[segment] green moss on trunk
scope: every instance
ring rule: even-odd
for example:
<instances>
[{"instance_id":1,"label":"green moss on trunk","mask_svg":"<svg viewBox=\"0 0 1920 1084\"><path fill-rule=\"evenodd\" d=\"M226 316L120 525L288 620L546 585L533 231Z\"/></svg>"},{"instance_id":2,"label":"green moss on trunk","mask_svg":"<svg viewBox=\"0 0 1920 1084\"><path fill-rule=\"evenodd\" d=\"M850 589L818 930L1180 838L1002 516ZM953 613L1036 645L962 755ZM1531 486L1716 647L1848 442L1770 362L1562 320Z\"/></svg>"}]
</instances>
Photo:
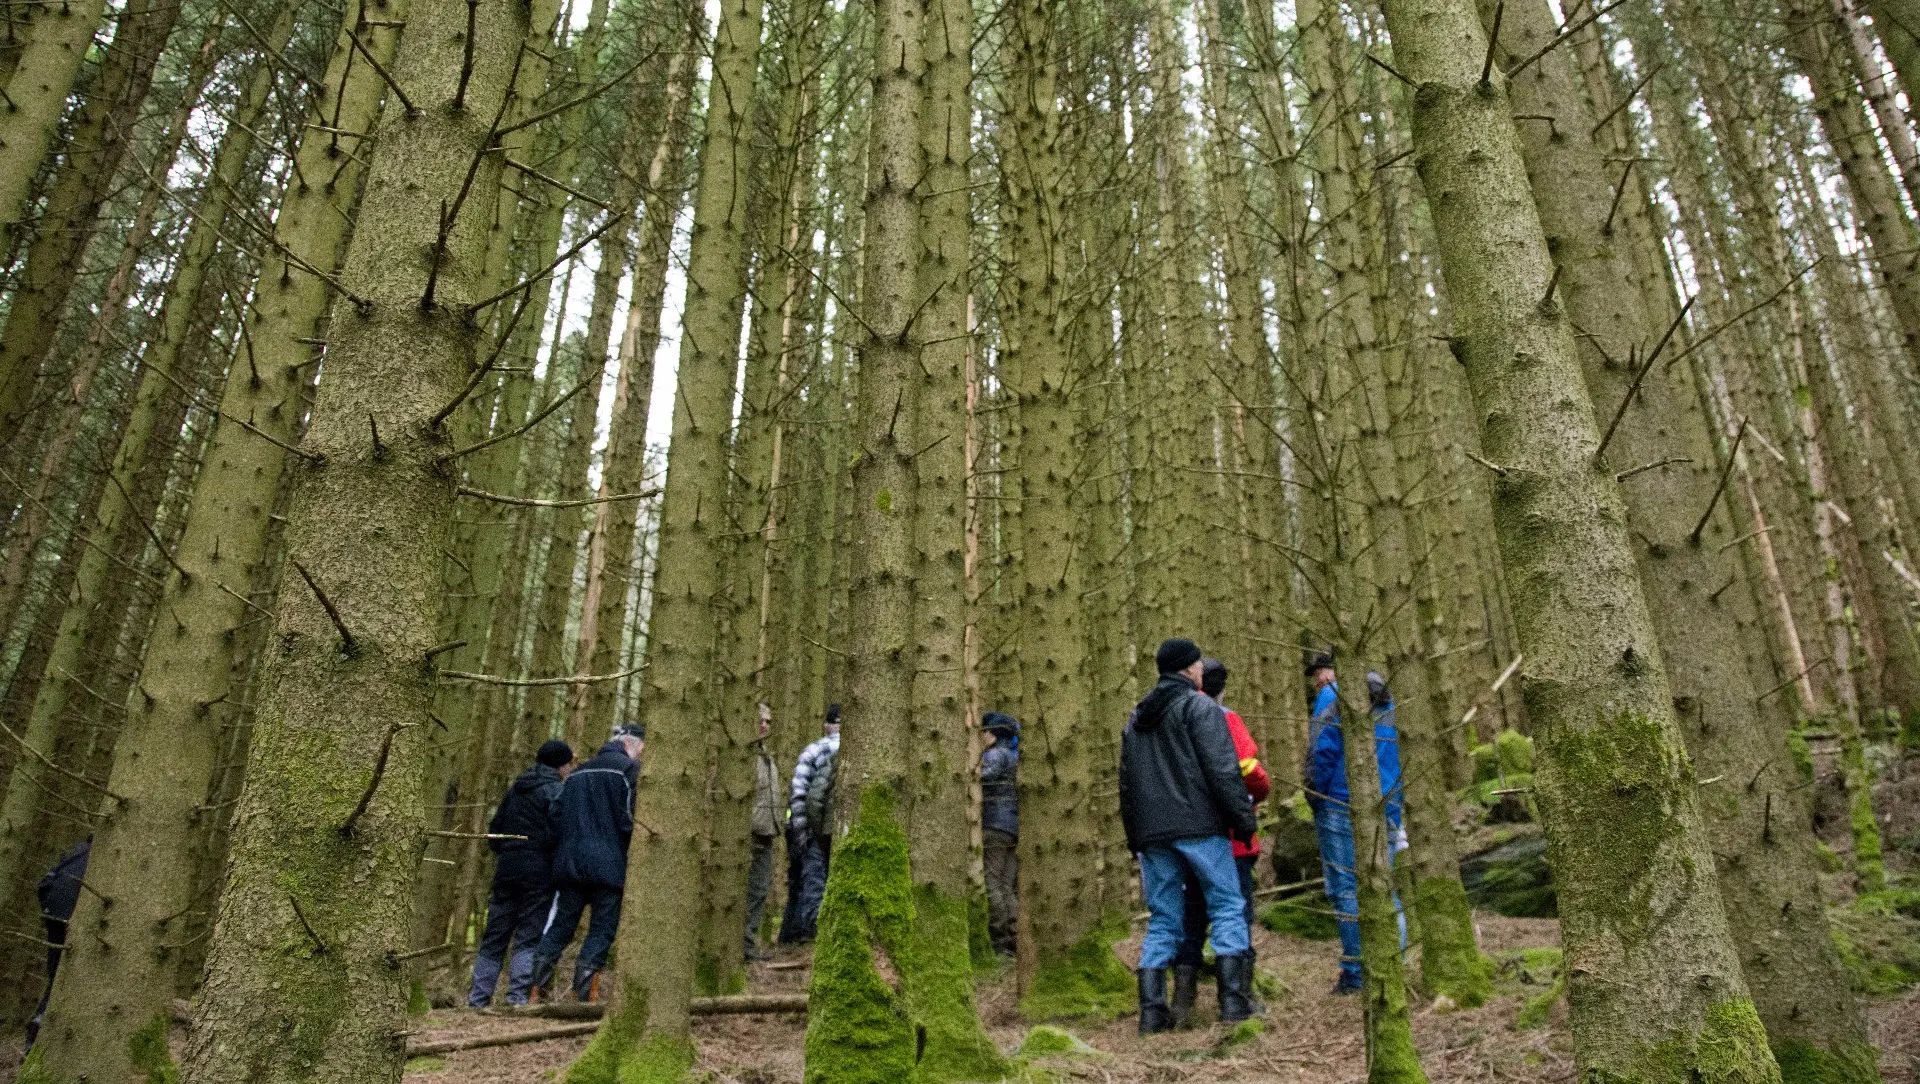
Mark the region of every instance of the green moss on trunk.
<instances>
[{"instance_id":1,"label":"green moss on trunk","mask_svg":"<svg viewBox=\"0 0 1920 1084\"><path fill-rule=\"evenodd\" d=\"M1449 998L1457 1007L1470 1008L1483 1004L1491 995L1491 968L1474 941L1470 903L1458 877L1426 879L1415 884L1416 910L1420 917L1421 943L1421 979L1430 995Z\"/></svg>"},{"instance_id":2,"label":"green moss on trunk","mask_svg":"<svg viewBox=\"0 0 1920 1084\"><path fill-rule=\"evenodd\" d=\"M1869 1046L1846 1049L1828 1049L1804 1040L1794 1039L1773 1044L1773 1052L1781 1070L1782 1079L1790 1084L1877 1084L1881 1079L1877 1066L1876 1052Z\"/></svg>"},{"instance_id":3,"label":"green moss on trunk","mask_svg":"<svg viewBox=\"0 0 1920 1084\"><path fill-rule=\"evenodd\" d=\"M913 886L907 839L900 825L891 788L871 783L862 790L854 825L836 848L815 942L806 1047L806 1081L826 1084L1000 1080L1010 1069L980 1024L972 995L967 902L926 885Z\"/></svg>"},{"instance_id":4,"label":"green moss on trunk","mask_svg":"<svg viewBox=\"0 0 1920 1084\"><path fill-rule=\"evenodd\" d=\"M1592 1068L1586 1078L1593 1084L1768 1084L1783 1079L1767 1055L1765 1033L1752 1002L1742 997L1719 1002L1708 1011L1705 1023L1689 1042L1681 1035L1644 1048L1627 1076Z\"/></svg>"},{"instance_id":5,"label":"green moss on trunk","mask_svg":"<svg viewBox=\"0 0 1920 1084\"><path fill-rule=\"evenodd\" d=\"M977 1009L972 982L973 971L968 937L969 911L966 899L949 896L928 883L914 887L913 952L906 978L906 992L917 1024L924 1029L924 1046L915 1075L916 1081L933 1082L998 1080L1006 1075L1010 1065L983 1028Z\"/></svg>"},{"instance_id":6,"label":"green moss on trunk","mask_svg":"<svg viewBox=\"0 0 1920 1084\"><path fill-rule=\"evenodd\" d=\"M1062 956L1052 960L1041 958L1020 1004L1020 1013L1031 1021L1075 1018L1112 1019L1136 1010L1137 1002L1132 974L1113 953L1112 945L1128 935L1124 916L1113 915L1096 925Z\"/></svg>"},{"instance_id":7,"label":"green moss on trunk","mask_svg":"<svg viewBox=\"0 0 1920 1084\"><path fill-rule=\"evenodd\" d=\"M625 984L621 1011L608 1014L585 1051L567 1068L564 1084L677 1084L685 1079L695 1057L691 1042L660 1032L644 1035L644 1025L648 1018L648 997L646 987L630 982Z\"/></svg>"},{"instance_id":8,"label":"green moss on trunk","mask_svg":"<svg viewBox=\"0 0 1920 1084\"><path fill-rule=\"evenodd\" d=\"M907 839L897 820L892 792L883 785L869 785L860 796L858 814L847 836L836 847L818 924L809 997L805 1078L808 1084L897 1084L914 1073L918 1041L902 978L911 966L913 909Z\"/></svg>"}]
</instances>

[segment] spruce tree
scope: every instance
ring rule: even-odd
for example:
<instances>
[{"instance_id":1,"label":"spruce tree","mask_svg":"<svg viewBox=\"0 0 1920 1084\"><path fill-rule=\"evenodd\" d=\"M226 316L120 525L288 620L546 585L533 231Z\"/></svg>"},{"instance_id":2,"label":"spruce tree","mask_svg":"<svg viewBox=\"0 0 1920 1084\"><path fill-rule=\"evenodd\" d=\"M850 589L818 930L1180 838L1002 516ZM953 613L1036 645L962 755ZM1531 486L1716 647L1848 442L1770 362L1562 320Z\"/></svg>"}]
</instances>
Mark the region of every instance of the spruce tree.
<instances>
[{"instance_id":1,"label":"spruce tree","mask_svg":"<svg viewBox=\"0 0 1920 1084\"><path fill-rule=\"evenodd\" d=\"M1586 1072L1620 1080L1668 1080L1699 1071L1716 1079L1770 1082L1780 1078L1745 982L1721 907L1708 841L1651 614L1640 587L1617 483L1598 461L1601 428L1581 377L1573 333L1556 293L1546 235L1533 204L1501 70L1487 66L1488 38L1467 0L1394 0L1387 12L1395 68L1410 82L1416 163L1428 197L1453 316L1455 352L1466 367L1485 456L1494 473L1495 523L1518 631L1529 652L1519 678L1540 749L1536 788L1561 904L1577 1064Z\"/></svg>"},{"instance_id":2,"label":"spruce tree","mask_svg":"<svg viewBox=\"0 0 1920 1084\"><path fill-rule=\"evenodd\" d=\"M499 181L501 162L490 150L527 31L526 9L513 3L431 1L411 7L378 126L378 138L328 327L327 368L299 454L303 464L287 517L288 590L280 596L275 638L263 680L222 900L183 1078L200 1083L394 1079L402 1064L405 987L396 957L409 951L411 884L422 840L421 796L434 681L435 591L455 493L446 468L452 449L441 427L476 364L476 307L491 301L480 282L487 230L485 207Z\"/></svg>"}]
</instances>

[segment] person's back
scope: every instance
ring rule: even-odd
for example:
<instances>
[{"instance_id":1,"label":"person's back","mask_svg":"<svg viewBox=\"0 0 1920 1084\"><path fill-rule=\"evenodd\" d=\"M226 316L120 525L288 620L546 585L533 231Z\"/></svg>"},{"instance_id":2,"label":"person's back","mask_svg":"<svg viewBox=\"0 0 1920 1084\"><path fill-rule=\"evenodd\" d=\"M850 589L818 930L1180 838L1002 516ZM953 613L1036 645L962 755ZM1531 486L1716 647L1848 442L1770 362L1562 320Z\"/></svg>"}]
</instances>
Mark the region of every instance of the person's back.
<instances>
[{"instance_id":1,"label":"person's back","mask_svg":"<svg viewBox=\"0 0 1920 1084\"><path fill-rule=\"evenodd\" d=\"M1199 647L1186 638L1169 638L1155 651L1159 680L1135 708L1122 732L1119 772L1119 799L1128 848L1137 857L1149 915L1138 963L1139 1031L1148 1035L1174 1026L1167 998L1167 968L1173 964L1185 930L1185 896L1188 877L1197 880L1204 898L1216 956L1222 1022L1232 1023L1250 1016L1258 1008L1252 994L1252 957L1246 906L1230 840L1253 838L1257 822L1224 712L1200 687L1205 665Z\"/></svg>"},{"instance_id":2,"label":"person's back","mask_svg":"<svg viewBox=\"0 0 1920 1084\"><path fill-rule=\"evenodd\" d=\"M1018 750L1012 737L996 741L981 754L981 817L983 829L1002 832L1012 836L1018 836L1019 824L1017 790Z\"/></svg>"},{"instance_id":3,"label":"person's back","mask_svg":"<svg viewBox=\"0 0 1920 1084\"><path fill-rule=\"evenodd\" d=\"M1184 839L1252 834L1257 826L1222 710L1189 682L1177 676L1165 675L1139 704L1123 731L1120 770L1123 821L1130 850L1137 853L1147 847Z\"/></svg>"},{"instance_id":4,"label":"person's back","mask_svg":"<svg viewBox=\"0 0 1920 1084\"><path fill-rule=\"evenodd\" d=\"M836 767L840 738L839 733L831 733L815 740L804 749L797 760L789 791L790 824L796 829L817 835L826 826L820 825L818 831L809 821L810 814L822 805L821 798L831 786L831 777Z\"/></svg>"},{"instance_id":5,"label":"person's back","mask_svg":"<svg viewBox=\"0 0 1920 1084\"><path fill-rule=\"evenodd\" d=\"M1310 808L1331 803L1342 809L1348 808L1351 800L1346 774L1344 738L1339 712L1337 684L1329 682L1317 691L1313 707L1309 753L1304 774ZM1403 801L1400 762L1392 704L1389 699L1383 708L1376 705L1373 710L1376 758L1379 764L1382 794L1386 797L1388 822L1395 827L1400 826Z\"/></svg>"},{"instance_id":6,"label":"person's back","mask_svg":"<svg viewBox=\"0 0 1920 1084\"><path fill-rule=\"evenodd\" d=\"M559 770L547 764L537 762L510 784L489 824L488 833L494 836L521 836L525 839L494 838L487 842L496 856L496 869L528 878L546 879L550 873L554 842L551 818L552 809L563 788L564 780Z\"/></svg>"},{"instance_id":7,"label":"person's back","mask_svg":"<svg viewBox=\"0 0 1920 1084\"><path fill-rule=\"evenodd\" d=\"M510 783L489 823L489 846L496 858L486 921L476 954L468 997L469 1007L483 1007L492 1001L503 966L509 973L508 1004L524 1004L532 989L535 953L554 899L551 872L554 839L551 814L560 794L573 751L564 741L549 740L537 751L536 763Z\"/></svg>"},{"instance_id":8,"label":"person's back","mask_svg":"<svg viewBox=\"0 0 1920 1084\"><path fill-rule=\"evenodd\" d=\"M590 927L575 964L573 988L578 1001L597 1000L599 972L604 968L617 931L627 868L627 851L634 823L633 807L638 758L644 747L645 730L636 723L616 727L612 737L593 757L571 772L552 807L550 827L555 849L553 876L555 892L552 912L534 958L534 987L544 990L583 913L591 911Z\"/></svg>"},{"instance_id":9,"label":"person's back","mask_svg":"<svg viewBox=\"0 0 1920 1084\"><path fill-rule=\"evenodd\" d=\"M604 888L622 888L625 882L628 847L633 826L633 787L638 768L619 740L605 743L595 755L571 773L553 806L550 824L556 846L552 874L557 883Z\"/></svg>"}]
</instances>

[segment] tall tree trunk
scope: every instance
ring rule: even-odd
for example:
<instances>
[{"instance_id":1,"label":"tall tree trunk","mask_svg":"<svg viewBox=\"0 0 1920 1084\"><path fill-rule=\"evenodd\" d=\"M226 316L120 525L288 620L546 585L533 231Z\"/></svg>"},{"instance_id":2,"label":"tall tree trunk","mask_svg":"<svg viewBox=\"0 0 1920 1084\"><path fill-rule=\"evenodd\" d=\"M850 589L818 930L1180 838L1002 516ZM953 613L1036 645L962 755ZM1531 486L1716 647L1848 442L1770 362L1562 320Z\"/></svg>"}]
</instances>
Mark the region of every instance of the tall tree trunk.
<instances>
[{"instance_id":1,"label":"tall tree trunk","mask_svg":"<svg viewBox=\"0 0 1920 1084\"><path fill-rule=\"evenodd\" d=\"M1665 603L1653 611L1682 727L1700 772L1724 781L1702 793L1702 810L1713 844L1723 903L1756 1007L1781 1066L1824 1067L1814 1077L1873 1080L1864 1022L1830 938L1820 895L1817 854L1791 771L1785 728L1790 719L1777 700L1762 701L1747 668L1743 642L1758 629L1741 566L1723 545L1735 532L1720 489L1721 465L1689 368L1649 358L1675 314L1671 302L1650 311L1646 300L1658 295L1641 284L1612 182L1625 184L1624 173L1609 174L1600 144L1577 133L1596 131L1596 121L1570 54L1557 51L1544 55L1509 86L1514 114L1553 117L1552 125L1518 125L1536 205L1559 269L1568 318L1585 332L1579 352L1587 387L1600 408L1619 415L1605 458L1621 481L1642 584ZM1521 0L1506 7L1496 63L1509 67L1552 41L1560 30L1544 0ZM1482 3L1482 18L1490 21L1495 6ZM1618 200L1640 199L1632 189Z\"/></svg>"},{"instance_id":2,"label":"tall tree trunk","mask_svg":"<svg viewBox=\"0 0 1920 1084\"><path fill-rule=\"evenodd\" d=\"M697 187L668 471L662 498L655 592L649 622L645 692L652 742L635 796L637 825L629 861L648 875L629 879L622 912L649 920L623 923L617 949L620 959L647 963L623 970L608 1009L607 1023L569 1071L571 1081L596 1082L637 1073L678 1076L692 1061L688 1003L695 986L701 923L701 863L711 745L719 722L714 697L719 633L724 628L726 530L727 449L745 293L746 198L763 9L763 0L724 0L712 41L713 63ZM745 745L722 749L721 756L748 756Z\"/></svg>"},{"instance_id":3,"label":"tall tree trunk","mask_svg":"<svg viewBox=\"0 0 1920 1084\"><path fill-rule=\"evenodd\" d=\"M82 260L95 230L99 209L111 189L165 44L183 6L162 0L135 0L120 18L102 67L70 129L67 156L51 182L45 204L38 215L36 235L21 266L0 341L0 449L6 449L34 401L41 370L52 349L69 294L82 271ZM3 203L4 214L19 214L16 204ZM11 504L11 494L0 490L0 504ZM75 17L85 22L84 11L76 8ZM79 50L91 39L77 37ZM38 162L25 167L30 176Z\"/></svg>"},{"instance_id":4,"label":"tall tree trunk","mask_svg":"<svg viewBox=\"0 0 1920 1084\"><path fill-rule=\"evenodd\" d=\"M183 1079L198 1083L394 1080L403 1060L404 976L393 957L409 950L411 886L422 843L422 803L434 680L435 592L455 502L442 423L476 362L475 305L486 296L487 204L500 179L501 160L488 152L527 29L526 8L512 2L428 0L408 11L408 32L390 71L400 90L390 93L328 331L328 376L320 385L287 526L287 557L298 580L279 600L276 642L263 682L222 902Z\"/></svg>"},{"instance_id":5,"label":"tall tree trunk","mask_svg":"<svg viewBox=\"0 0 1920 1084\"><path fill-rule=\"evenodd\" d=\"M113 615L105 604L115 572L115 552L134 518L145 531L152 527L135 509L134 494L159 422L178 378L176 369L189 338L232 197L255 146L254 130L271 88L273 68L261 61L255 67L242 102L223 137L197 205L171 290L161 313L159 339L147 350L132 414L122 432L73 585L65 600L60 624L25 731L24 745L40 754L20 761L9 780L4 803L0 805L0 893L12 892L17 879L28 873L20 867L22 835L29 830L43 789L44 759L49 755L81 675L83 659L100 630L99 620ZM286 11L267 50L276 53L292 31L291 11Z\"/></svg>"},{"instance_id":6,"label":"tall tree trunk","mask_svg":"<svg viewBox=\"0 0 1920 1084\"><path fill-rule=\"evenodd\" d=\"M684 197L683 171L689 137L687 114L697 68L686 49L676 49L669 61L664 118L648 157L643 188L649 197L635 252L629 308L619 350L619 375L611 414L599 497L639 492L645 480L647 427L672 234ZM619 672L622 641L631 624L628 602L638 508L625 502L598 505L593 533L599 549L587 595L594 608L590 623L583 610L580 671L595 674ZM621 683L601 682L585 686L577 711L594 720L615 719ZM697 22L687 33L698 36Z\"/></svg>"},{"instance_id":7,"label":"tall tree trunk","mask_svg":"<svg viewBox=\"0 0 1920 1084\"><path fill-rule=\"evenodd\" d=\"M1711 856L1651 614L1639 587L1622 500L1607 470L1595 462L1600 430L1581 378L1572 329L1549 287L1551 255L1531 194L1500 71L1480 79L1489 43L1468 0L1394 0L1387 12L1396 65L1415 86L1412 119L1418 169L1427 191L1455 324L1454 350L1467 369L1487 460L1497 467L1494 520L1512 596L1514 624L1529 652L1519 680L1540 749L1537 790L1563 910L1576 1059L1584 1072L1623 1081L1674 1079L1698 1071L1719 1080L1773 1082L1781 1078L1744 982L1711 871ZM1645 909L1658 906L1663 920L1650 923Z\"/></svg>"},{"instance_id":8,"label":"tall tree trunk","mask_svg":"<svg viewBox=\"0 0 1920 1084\"><path fill-rule=\"evenodd\" d=\"M0 119L0 255L12 249L15 230L28 215L29 193L56 137L71 92L106 9L105 0L84 0L39 13L30 23L30 35L12 61L12 69L0 82L6 89L8 109ZM0 388L11 387L13 373L0 369ZM11 31L13 13L7 15Z\"/></svg>"},{"instance_id":9,"label":"tall tree trunk","mask_svg":"<svg viewBox=\"0 0 1920 1084\"><path fill-rule=\"evenodd\" d=\"M71 923L59 983L34 1055L49 1080L122 1079L155 1066L134 1064L135 1051L151 1054L164 1047L134 1037L167 1035L182 950L209 925L212 884L204 875L214 836L221 767L246 694L245 648L262 611L251 599L266 573L285 456L280 444L295 441L302 415L303 368L313 349L297 340L319 338L330 287L309 268L337 269L363 170L354 159L339 163L333 135L309 128L300 143L294 184L285 194L275 226L275 248L256 286L255 316L228 375L213 436L191 498L161 603L175 624L169 633L148 639L116 751L102 823L97 827L87 880L116 903L110 918L99 897L86 893ZM364 132L376 117L384 85L366 65L349 75L350 30L341 30L318 100L336 126ZM268 91L274 69L263 59L236 122L247 124ZM397 32L383 27L360 27L370 50L385 64L391 59ZM288 3L270 41L283 48L295 8ZM401 2L374 8L386 21L405 18ZM331 184L317 191L301 178L333 177ZM235 180L215 170L214 184Z\"/></svg>"},{"instance_id":10,"label":"tall tree trunk","mask_svg":"<svg viewBox=\"0 0 1920 1084\"><path fill-rule=\"evenodd\" d=\"M1022 1011L1032 1018L1116 1014L1132 1008L1131 978L1110 951L1118 931L1100 887L1100 823L1085 797L1096 787L1098 746L1086 654L1082 541L1076 471L1082 468L1074 357L1069 343L1072 315L1062 300L1071 237L1064 200L1069 174L1061 150L1058 77L1063 46L1060 8L1046 0L1022 0L1010 11L1015 83L1003 96L1003 202L1009 219L1000 379L1016 422L1002 454L1013 462L1001 482L1010 501L1007 537L1017 557L1001 567L1003 599L1018 617L1019 713L1027 730L1019 789L1026 830L1021 833L1019 938Z\"/></svg>"}]
</instances>

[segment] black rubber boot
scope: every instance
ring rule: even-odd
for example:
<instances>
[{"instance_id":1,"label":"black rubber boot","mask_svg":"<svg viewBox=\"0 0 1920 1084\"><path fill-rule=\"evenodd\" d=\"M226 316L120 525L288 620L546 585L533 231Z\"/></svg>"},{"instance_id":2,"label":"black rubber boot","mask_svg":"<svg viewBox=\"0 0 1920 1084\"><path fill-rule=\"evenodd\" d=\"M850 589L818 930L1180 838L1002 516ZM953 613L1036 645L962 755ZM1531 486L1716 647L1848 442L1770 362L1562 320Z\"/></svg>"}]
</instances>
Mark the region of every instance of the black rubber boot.
<instances>
[{"instance_id":1,"label":"black rubber boot","mask_svg":"<svg viewBox=\"0 0 1920 1084\"><path fill-rule=\"evenodd\" d=\"M552 1000L549 988L558 960L535 956L532 968L528 1004L543 1003Z\"/></svg>"},{"instance_id":2,"label":"black rubber boot","mask_svg":"<svg viewBox=\"0 0 1920 1084\"><path fill-rule=\"evenodd\" d=\"M1252 987L1254 958L1251 952L1237 955L1218 957L1216 961L1221 1023L1234 1023L1265 1012L1265 1007L1254 999Z\"/></svg>"},{"instance_id":3,"label":"black rubber boot","mask_svg":"<svg viewBox=\"0 0 1920 1084\"><path fill-rule=\"evenodd\" d=\"M1176 1030L1184 1030L1192 1026L1192 1018L1196 1000L1199 969L1196 965L1176 965L1173 969L1173 988L1171 1000L1171 1023Z\"/></svg>"},{"instance_id":4,"label":"black rubber boot","mask_svg":"<svg viewBox=\"0 0 1920 1084\"><path fill-rule=\"evenodd\" d=\"M1172 1019L1167 1000L1167 972L1163 969L1141 969L1137 972L1139 1011L1139 1035L1158 1034L1172 1029Z\"/></svg>"}]
</instances>

